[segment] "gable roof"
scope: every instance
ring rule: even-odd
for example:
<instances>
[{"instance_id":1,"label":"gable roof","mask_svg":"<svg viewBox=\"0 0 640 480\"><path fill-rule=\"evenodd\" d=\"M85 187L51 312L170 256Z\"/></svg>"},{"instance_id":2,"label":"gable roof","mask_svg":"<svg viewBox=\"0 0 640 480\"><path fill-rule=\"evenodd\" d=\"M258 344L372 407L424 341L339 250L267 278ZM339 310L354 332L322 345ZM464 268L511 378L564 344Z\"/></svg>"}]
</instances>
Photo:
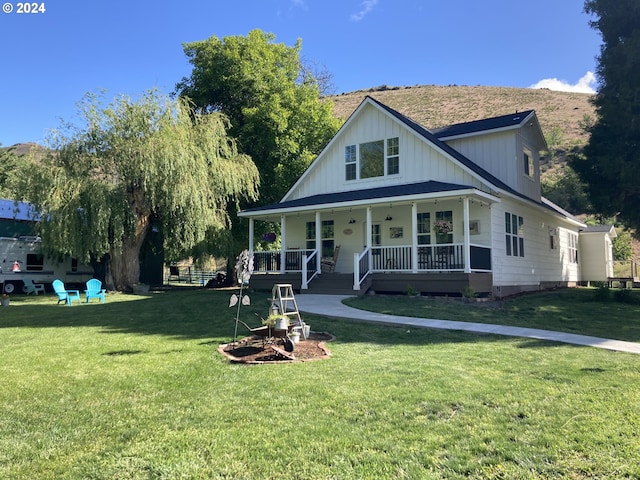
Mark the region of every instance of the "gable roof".
<instances>
[{"instance_id":1,"label":"gable roof","mask_svg":"<svg viewBox=\"0 0 640 480\"><path fill-rule=\"evenodd\" d=\"M503 190L523 198L529 198L516 191L493 175L459 152L440 140L429 130L407 117L393 109L368 96L364 100L370 100L393 116L426 140L456 160L468 169L484 180L498 189Z\"/></svg>"},{"instance_id":2,"label":"gable roof","mask_svg":"<svg viewBox=\"0 0 640 480\"><path fill-rule=\"evenodd\" d=\"M366 96L360 104L326 146L323 152L340 136L340 132L350 123L354 120L366 104L371 104L384 111L399 121L415 133L453 159L488 184L502 191L552 211L573 221L582 224L578 219L551 202L544 198L539 202L517 191L453 148L443 141L431 131L397 111L370 96ZM294 184L279 203L244 210L243 213L274 211L322 205L357 201L359 199L389 198L391 189L398 189L402 193L410 191L411 186L427 185L432 184L427 188L439 188L435 185L445 185L449 187L442 190L424 191L419 193L430 193L450 191L469 190L480 191L474 187L432 181L367 189L363 189L314 195L293 200L287 200L292 191L300 184L322 154L321 152L302 175ZM520 114L510 114L483 120L463 123L450 126L451 131L474 133L509 128L518 128L535 117L535 111L529 110ZM540 128L536 121L538 132L542 135Z\"/></svg>"}]
</instances>

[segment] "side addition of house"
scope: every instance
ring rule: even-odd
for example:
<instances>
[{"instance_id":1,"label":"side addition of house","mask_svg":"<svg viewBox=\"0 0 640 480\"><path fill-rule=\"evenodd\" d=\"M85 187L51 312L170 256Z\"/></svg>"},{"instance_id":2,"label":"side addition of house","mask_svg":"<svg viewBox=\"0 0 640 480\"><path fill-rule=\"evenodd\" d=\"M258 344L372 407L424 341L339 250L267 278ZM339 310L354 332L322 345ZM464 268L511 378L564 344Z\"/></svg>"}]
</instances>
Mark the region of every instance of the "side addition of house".
<instances>
[{"instance_id":1,"label":"side addition of house","mask_svg":"<svg viewBox=\"0 0 640 480\"><path fill-rule=\"evenodd\" d=\"M412 290L432 294L458 294L466 288L485 295L504 296L524 291L574 285L578 282L606 278L611 263L609 231L589 232L592 236L603 236L602 241L590 237L590 244L609 245L599 250L598 258L581 258L580 237L587 225L541 196L539 153L547 147L534 110L429 130L371 97L367 97L279 203L247 209L239 215L249 219L249 249L255 251L253 287L270 289L274 283L292 283L300 291L401 292ZM256 221L280 225L280 249L270 252L269 245L254 236Z\"/></svg>"}]
</instances>

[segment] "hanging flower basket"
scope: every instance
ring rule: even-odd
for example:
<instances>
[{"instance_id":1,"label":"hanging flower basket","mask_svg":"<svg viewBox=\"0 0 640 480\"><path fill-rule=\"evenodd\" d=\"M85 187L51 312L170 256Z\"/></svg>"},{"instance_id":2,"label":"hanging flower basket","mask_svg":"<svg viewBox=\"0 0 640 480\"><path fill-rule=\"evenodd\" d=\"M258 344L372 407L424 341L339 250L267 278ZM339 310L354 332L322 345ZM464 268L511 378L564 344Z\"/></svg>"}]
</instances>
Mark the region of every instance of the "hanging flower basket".
<instances>
[{"instance_id":1,"label":"hanging flower basket","mask_svg":"<svg viewBox=\"0 0 640 480\"><path fill-rule=\"evenodd\" d=\"M273 243L276 239L276 234L273 232L267 232L269 233L264 233L262 236L262 241L269 243Z\"/></svg>"},{"instance_id":2,"label":"hanging flower basket","mask_svg":"<svg viewBox=\"0 0 640 480\"><path fill-rule=\"evenodd\" d=\"M448 221L444 220L439 220L434 223L434 228L433 226L434 231L438 234L448 234L452 232L453 228L452 223Z\"/></svg>"}]
</instances>

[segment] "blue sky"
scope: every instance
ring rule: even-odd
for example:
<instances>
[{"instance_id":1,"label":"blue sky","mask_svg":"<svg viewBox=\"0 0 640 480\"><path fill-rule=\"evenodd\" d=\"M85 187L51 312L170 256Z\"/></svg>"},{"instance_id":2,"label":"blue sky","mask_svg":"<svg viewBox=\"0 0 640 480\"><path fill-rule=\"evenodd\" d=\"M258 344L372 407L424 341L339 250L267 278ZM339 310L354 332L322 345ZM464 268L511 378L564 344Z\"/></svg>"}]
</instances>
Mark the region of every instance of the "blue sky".
<instances>
[{"instance_id":1,"label":"blue sky","mask_svg":"<svg viewBox=\"0 0 640 480\"><path fill-rule=\"evenodd\" d=\"M594 74L601 39L598 32L588 27L590 17L583 13L583 0L352 0L49 0L44 2L45 13L17 14L18 2L1 0L4 12L12 7L12 13L0 13L0 142L5 147L20 142L45 142L49 130L60 126L60 120L74 121L76 105L85 93L105 89L109 98L123 93L134 97L153 86L169 94L181 78L191 73L181 44L211 37L244 36L254 28L273 33L278 41L292 46L299 37L302 41L302 55L306 62L322 65L333 77L336 94L385 84L390 86L437 85L478 85L519 87L544 86L554 89L596 89Z\"/></svg>"}]
</instances>

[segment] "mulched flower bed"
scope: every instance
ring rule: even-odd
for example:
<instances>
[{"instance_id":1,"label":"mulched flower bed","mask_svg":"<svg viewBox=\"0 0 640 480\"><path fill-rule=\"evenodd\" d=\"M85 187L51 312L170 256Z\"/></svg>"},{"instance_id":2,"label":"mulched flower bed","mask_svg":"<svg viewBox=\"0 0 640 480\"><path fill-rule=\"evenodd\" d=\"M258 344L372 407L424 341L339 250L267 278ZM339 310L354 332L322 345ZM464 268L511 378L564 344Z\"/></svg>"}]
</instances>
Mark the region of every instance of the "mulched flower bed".
<instances>
[{"instance_id":1,"label":"mulched flower bed","mask_svg":"<svg viewBox=\"0 0 640 480\"><path fill-rule=\"evenodd\" d=\"M238 341L236 345L231 343L220 345L218 352L225 356L233 363L240 363L253 364L299 362L326 359L331 357L330 351L326 348L325 343L334 340L334 336L325 332L311 332L308 339L302 339L295 345L293 352L286 352L283 339L276 339L271 343L265 342L263 337L255 336L246 337Z\"/></svg>"}]
</instances>

